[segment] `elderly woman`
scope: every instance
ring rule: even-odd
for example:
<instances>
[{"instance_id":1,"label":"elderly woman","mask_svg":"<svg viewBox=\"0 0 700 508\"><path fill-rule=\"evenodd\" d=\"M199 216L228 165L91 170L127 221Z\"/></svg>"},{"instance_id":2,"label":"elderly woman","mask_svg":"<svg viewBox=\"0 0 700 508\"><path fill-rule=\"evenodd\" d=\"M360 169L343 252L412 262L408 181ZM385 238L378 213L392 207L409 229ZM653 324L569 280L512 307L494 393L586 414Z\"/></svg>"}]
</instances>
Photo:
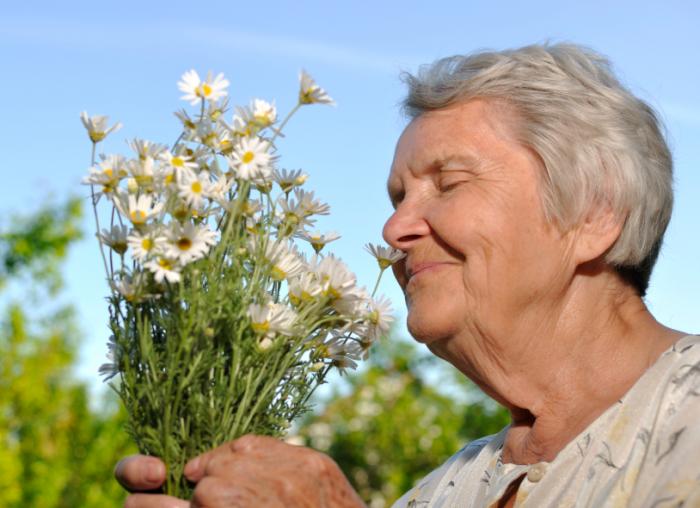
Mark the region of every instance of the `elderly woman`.
<instances>
[{"instance_id":1,"label":"elderly woman","mask_svg":"<svg viewBox=\"0 0 700 508\"><path fill-rule=\"evenodd\" d=\"M409 93L404 106L412 119L399 140L387 187L395 210L384 227L385 240L408 255L393 268L406 297L410 333L442 359L446 359L511 412L513 422L500 433L468 444L398 501L396 507L503 507L700 506L700 339L662 326L650 313L642 300L672 211L672 160L653 111L618 83L604 57L574 45L553 45L443 59L407 78ZM186 473L198 484L192 504L157 495L133 494L127 506L361 506L360 502L335 464L323 454L250 435L202 456L189 464ZM163 481L163 465L155 458L131 457L118 465L118 479L133 490L155 488Z\"/></svg>"}]
</instances>

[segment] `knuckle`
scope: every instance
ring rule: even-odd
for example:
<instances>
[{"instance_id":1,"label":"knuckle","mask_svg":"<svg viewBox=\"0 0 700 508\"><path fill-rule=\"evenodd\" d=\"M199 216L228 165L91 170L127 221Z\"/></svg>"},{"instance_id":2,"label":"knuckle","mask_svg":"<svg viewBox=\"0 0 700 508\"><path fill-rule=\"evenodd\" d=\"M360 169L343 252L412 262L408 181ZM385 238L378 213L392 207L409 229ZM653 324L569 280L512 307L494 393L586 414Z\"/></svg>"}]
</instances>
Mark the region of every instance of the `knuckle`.
<instances>
[{"instance_id":1,"label":"knuckle","mask_svg":"<svg viewBox=\"0 0 700 508\"><path fill-rule=\"evenodd\" d=\"M253 434L247 434L231 442L231 450L235 452L247 452L252 450L259 446L261 437Z\"/></svg>"},{"instance_id":2,"label":"knuckle","mask_svg":"<svg viewBox=\"0 0 700 508\"><path fill-rule=\"evenodd\" d=\"M308 449L308 451L305 455L304 460L304 464L309 470L320 474L329 472L335 464L327 455Z\"/></svg>"},{"instance_id":3,"label":"knuckle","mask_svg":"<svg viewBox=\"0 0 700 508\"><path fill-rule=\"evenodd\" d=\"M195 489L192 497L192 501L195 506L207 507L212 506L217 506L223 503L227 497L230 497L230 493L231 487L215 477L207 476L200 481Z\"/></svg>"}]
</instances>

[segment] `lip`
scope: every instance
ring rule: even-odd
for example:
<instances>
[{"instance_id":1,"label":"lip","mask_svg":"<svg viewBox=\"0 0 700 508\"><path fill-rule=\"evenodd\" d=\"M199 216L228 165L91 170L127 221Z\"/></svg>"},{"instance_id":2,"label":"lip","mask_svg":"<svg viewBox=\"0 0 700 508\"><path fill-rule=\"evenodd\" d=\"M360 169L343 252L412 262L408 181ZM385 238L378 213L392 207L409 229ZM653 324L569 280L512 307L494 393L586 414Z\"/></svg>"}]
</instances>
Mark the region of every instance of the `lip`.
<instances>
[{"instance_id":1,"label":"lip","mask_svg":"<svg viewBox=\"0 0 700 508\"><path fill-rule=\"evenodd\" d=\"M426 262L422 262L409 265L406 269L409 281L420 274L421 274L433 271L449 265L449 263L443 262L437 262L430 261Z\"/></svg>"}]
</instances>

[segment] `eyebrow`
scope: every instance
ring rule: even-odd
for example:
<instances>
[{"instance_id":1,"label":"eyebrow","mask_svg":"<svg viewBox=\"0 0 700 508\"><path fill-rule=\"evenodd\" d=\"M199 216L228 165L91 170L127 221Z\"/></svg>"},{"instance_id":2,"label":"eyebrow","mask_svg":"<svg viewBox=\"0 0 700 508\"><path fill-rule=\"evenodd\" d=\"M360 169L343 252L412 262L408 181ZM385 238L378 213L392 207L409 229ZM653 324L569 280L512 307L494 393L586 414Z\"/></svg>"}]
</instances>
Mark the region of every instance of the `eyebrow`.
<instances>
[{"instance_id":1,"label":"eyebrow","mask_svg":"<svg viewBox=\"0 0 700 508\"><path fill-rule=\"evenodd\" d=\"M431 168L442 168L451 164L457 164L461 166L467 166L470 168L477 168L483 164L483 158L477 156L473 154L468 153L464 154L454 155L442 158L437 158L428 166Z\"/></svg>"}]
</instances>

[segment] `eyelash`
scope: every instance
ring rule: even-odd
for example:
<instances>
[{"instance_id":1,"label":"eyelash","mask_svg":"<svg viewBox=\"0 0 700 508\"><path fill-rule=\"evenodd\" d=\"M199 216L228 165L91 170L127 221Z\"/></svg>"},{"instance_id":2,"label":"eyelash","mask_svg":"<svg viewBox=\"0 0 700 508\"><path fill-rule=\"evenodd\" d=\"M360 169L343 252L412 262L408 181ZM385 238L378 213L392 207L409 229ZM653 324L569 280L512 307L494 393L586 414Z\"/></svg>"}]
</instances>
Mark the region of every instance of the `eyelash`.
<instances>
[{"instance_id":1,"label":"eyelash","mask_svg":"<svg viewBox=\"0 0 700 508\"><path fill-rule=\"evenodd\" d=\"M460 180L461 181L454 181L446 184L440 183L439 186L439 190L444 193L449 192L453 190L462 183L464 182Z\"/></svg>"}]
</instances>

